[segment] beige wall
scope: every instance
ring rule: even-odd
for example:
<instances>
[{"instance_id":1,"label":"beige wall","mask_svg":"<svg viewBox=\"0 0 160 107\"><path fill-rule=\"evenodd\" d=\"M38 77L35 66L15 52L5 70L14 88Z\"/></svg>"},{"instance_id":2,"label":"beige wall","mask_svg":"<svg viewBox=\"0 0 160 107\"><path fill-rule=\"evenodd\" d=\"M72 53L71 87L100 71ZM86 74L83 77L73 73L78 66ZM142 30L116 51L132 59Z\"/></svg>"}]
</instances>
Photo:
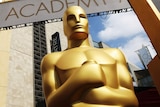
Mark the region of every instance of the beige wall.
<instances>
[{"instance_id":1,"label":"beige wall","mask_svg":"<svg viewBox=\"0 0 160 107\"><path fill-rule=\"evenodd\" d=\"M0 107L6 107L7 95L8 79L9 62L10 45L11 33L10 31L0 31L0 96L1 98L0 103Z\"/></svg>"},{"instance_id":2,"label":"beige wall","mask_svg":"<svg viewBox=\"0 0 160 107\"><path fill-rule=\"evenodd\" d=\"M34 80L33 61L33 28L31 27L25 27L23 28L19 28L11 30L4 31L0 31L0 107L34 107Z\"/></svg>"},{"instance_id":3,"label":"beige wall","mask_svg":"<svg viewBox=\"0 0 160 107\"><path fill-rule=\"evenodd\" d=\"M7 100L7 106L5 107L34 107L34 80L33 61L33 29L30 25L30 27L26 27L22 28L13 29L11 33L11 39L10 44L11 42L10 51L9 66L8 77L8 81Z\"/></svg>"}]
</instances>

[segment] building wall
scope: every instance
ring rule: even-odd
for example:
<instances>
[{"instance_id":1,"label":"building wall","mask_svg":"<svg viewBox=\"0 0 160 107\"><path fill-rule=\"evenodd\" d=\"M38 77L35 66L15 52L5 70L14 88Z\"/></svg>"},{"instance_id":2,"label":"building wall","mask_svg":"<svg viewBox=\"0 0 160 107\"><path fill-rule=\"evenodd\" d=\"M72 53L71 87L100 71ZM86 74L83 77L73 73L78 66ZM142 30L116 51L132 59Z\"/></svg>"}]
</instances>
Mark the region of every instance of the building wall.
<instances>
[{"instance_id":1,"label":"building wall","mask_svg":"<svg viewBox=\"0 0 160 107\"><path fill-rule=\"evenodd\" d=\"M4 107L34 107L34 89L33 91L34 86L33 79L34 75L33 70L33 49L32 34L32 27L23 27L25 28L20 28L12 30L11 32L10 53L9 61L8 78L7 95L7 99L6 106Z\"/></svg>"},{"instance_id":2,"label":"building wall","mask_svg":"<svg viewBox=\"0 0 160 107\"><path fill-rule=\"evenodd\" d=\"M9 31L1 31L0 34L0 98L1 96L0 101L0 107L6 107L7 97L7 95L8 81L9 83L8 79L9 63L10 48L11 32Z\"/></svg>"},{"instance_id":3,"label":"building wall","mask_svg":"<svg viewBox=\"0 0 160 107\"><path fill-rule=\"evenodd\" d=\"M33 44L32 39L33 34L32 27L24 27L26 28L21 28L12 30L0 31L0 98L0 107L34 107L34 91L33 74ZM12 0L1 0L1 2L14 1Z\"/></svg>"},{"instance_id":4,"label":"building wall","mask_svg":"<svg viewBox=\"0 0 160 107\"><path fill-rule=\"evenodd\" d=\"M131 74L131 76L133 80L133 84L136 88L138 85L138 80L135 74L136 70L137 71L142 69L132 63L128 61L127 60L128 64L129 70Z\"/></svg>"}]
</instances>

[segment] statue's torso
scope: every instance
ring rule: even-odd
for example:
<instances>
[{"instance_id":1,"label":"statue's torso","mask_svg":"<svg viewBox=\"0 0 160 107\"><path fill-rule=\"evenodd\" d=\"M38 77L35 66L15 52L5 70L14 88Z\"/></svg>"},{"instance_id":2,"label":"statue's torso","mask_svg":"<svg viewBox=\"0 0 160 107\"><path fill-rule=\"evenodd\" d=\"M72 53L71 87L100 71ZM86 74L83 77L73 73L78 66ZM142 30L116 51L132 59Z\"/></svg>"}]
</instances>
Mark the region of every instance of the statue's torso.
<instances>
[{"instance_id":1,"label":"statue's torso","mask_svg":"<svg viewBox=\"0 0 160 107\"><path fill-rule=\"evenodd\" d=\"M86 90L85 95L85 97L81 99L81 101L72 105L72 107L100 107L98 106L107 107L111 107L111 106L106 104L112 102L113 99L109 99L108 93L110 93L109 89L114 90L115 88L115 90L119 88L119 82L122 80L119 80L119 73L117 60L116 60L119 56L116 50L114 49L101 49L86 47L84 48L73 48L59 53L62 55L58 56L58 57L54 64L55 66L55 72L58 76L59 80L59 85L57 88L65 82L72 74L76 73L79 68L83 67L84 64L89 62L91 64L95 63L94 64L99 66L102 68L98 70L93 68L87 68L94 72L98 72L96 73L98 74L102 72L104 73L104 77L100 79L102 79L106 83L102 86L98 87L89 90ZM89 76L91 80L92 78L92 71L88 76L87 79ZM85 101L94 102L92 103L85 103ZM115 107L121 107L123 106L118 105L115 105ZM55 55L54 57L56 57L56 55L57 54L52 54ZM75 102L77 99L77 97L74 98L76 99ZM97 96L101 96L102 97L97 97ZM94 75L93 78L94 80ZM78 84L80 83L75 83Z\"/></svg>"},{"instance_id":2,"label":"statue's torso","mask_svg":"<svg viewBox=\"0 0 160 107\"><path fill-rule=\"evenodd\" d=\"M76 49L72 49L65 51L64 52L58 61L56 65L58 68L63 69L71 69L76 67L80 67L84 62L88 61L93 60L97 62L97 64L113 64L115 63L115 59L108 54L109 52L107 54L107 50L92 48L74 48Z\"/></svg>"},{"instance_id":3,"label":"statue's torso","mask_svg":"<svg viewBox=\"0 0 160 107\"><path fill-rule=\"evenodd\" d=\"M109 55L113 53L112 50L102 49L93 48L89 48L85 47L87 48L76 48L65 51L64 52L57 62L56 65L58 69L59 69L57 73L60 75L61 82L64 83L70 75L74 72L85 63L89 61L93 62L97 64L101 65L103 72L104 70L105 75L109 75L110 76L106 78L107 83L106 84L110 86L115 88L117 87L117 83L115 81L117 80L116 62L116 61L113 56ZM100 71L95 71L98 72ZM114 81L115 83L113 84Z\"/></svg>"},{"instance_id":4,"label":"statue's torso","mask_svg":"<svg viewBox=\"0 0 160 107\"><path fill-rule=\"evenodd\" d=\"M60 84L62 84L71 76L73 72L76 72L76 70L83 66L84 63L89 62L94 63L100 65L102 69L98 71L97 71L93 69L93 73L94 72L101 73L102 71L105 75L103 76L108 76L103 78L105 82L104 86L108 86L113 88L117 88L118 87L117 70L116 65L116 61L113 56L109 54L114 53L110 50L105 49L87 48L74 48L76 49L72 49L64 51L62 55L59 59L56 64L57 69L56 72L58 73L59 77L59 78L61 82ZM101 88L94 90L94 92L90 91L90 95L101 94L103 93L101 93L104 88ZM84 76L93 76L93 74L88 74ZM86 99L88 97L87 95ZM90 68L91 69L92 71L92 68ZM79 107L78 105L77 107Z\"/></svg>"}]
</instances>

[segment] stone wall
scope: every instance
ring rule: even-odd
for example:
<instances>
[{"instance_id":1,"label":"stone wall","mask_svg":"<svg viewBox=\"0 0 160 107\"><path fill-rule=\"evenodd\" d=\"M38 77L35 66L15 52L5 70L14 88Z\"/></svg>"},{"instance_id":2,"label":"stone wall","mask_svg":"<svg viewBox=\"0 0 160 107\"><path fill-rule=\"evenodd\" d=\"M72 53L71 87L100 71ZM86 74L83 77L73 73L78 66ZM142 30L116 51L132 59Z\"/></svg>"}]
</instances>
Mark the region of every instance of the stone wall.
<instances>
[{"instance_id":1,"label":"stone wall","mask_svg":"<svg viewBox=\"0 0 160 107\"><path fill-rule=\"evenodd\" d=\"M5 107L34 107L34 80L33 64L33 36L32 31L33 33L32 27L23 27L25 28L20 28L12 30L10 50L9 66L8 77L8 81L7 100L7 106Z\"/></svg>"},{"instance_id":2,"label":"stone wall","mask_svg":"<svg viewBox=\"0 0 160 107\"><path fill-rule=\"evenodd\" d=\"M0 31L0 98L1 96L0 101L0 107L6 107L7 97L8 80L8 77L9 63L10 47L11 32L9 31Z\"/></svg>"}]
</instances>

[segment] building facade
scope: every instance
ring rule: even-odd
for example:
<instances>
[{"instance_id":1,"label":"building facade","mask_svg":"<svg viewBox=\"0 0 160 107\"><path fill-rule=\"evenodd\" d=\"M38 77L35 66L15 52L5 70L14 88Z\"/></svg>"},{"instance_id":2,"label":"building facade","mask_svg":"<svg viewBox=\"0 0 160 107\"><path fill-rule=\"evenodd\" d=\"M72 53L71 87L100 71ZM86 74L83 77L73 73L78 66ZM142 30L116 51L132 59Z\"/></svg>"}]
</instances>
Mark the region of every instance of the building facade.
<instances>
[{"instance_id":1,"label":"building facade","mask_svg":"<svg viewBox=\"0 0 160 107\"><path fill-rule=\"evenodd\" d=\"M33 107L34 94L33 87L34 82L33 81L33 44L32 27L25 27L27 28L13 29L15 30L0 31L0 43L1 48L0 49L0 56L3 58L0 58L0 64L2 65L0 71L1 75L0 76L1 80L0 81L3 83L0 83L0 95L2 99L0 102L0 106L3 107L29 107L27 106Z\"/></svg>"}]
</instances>

